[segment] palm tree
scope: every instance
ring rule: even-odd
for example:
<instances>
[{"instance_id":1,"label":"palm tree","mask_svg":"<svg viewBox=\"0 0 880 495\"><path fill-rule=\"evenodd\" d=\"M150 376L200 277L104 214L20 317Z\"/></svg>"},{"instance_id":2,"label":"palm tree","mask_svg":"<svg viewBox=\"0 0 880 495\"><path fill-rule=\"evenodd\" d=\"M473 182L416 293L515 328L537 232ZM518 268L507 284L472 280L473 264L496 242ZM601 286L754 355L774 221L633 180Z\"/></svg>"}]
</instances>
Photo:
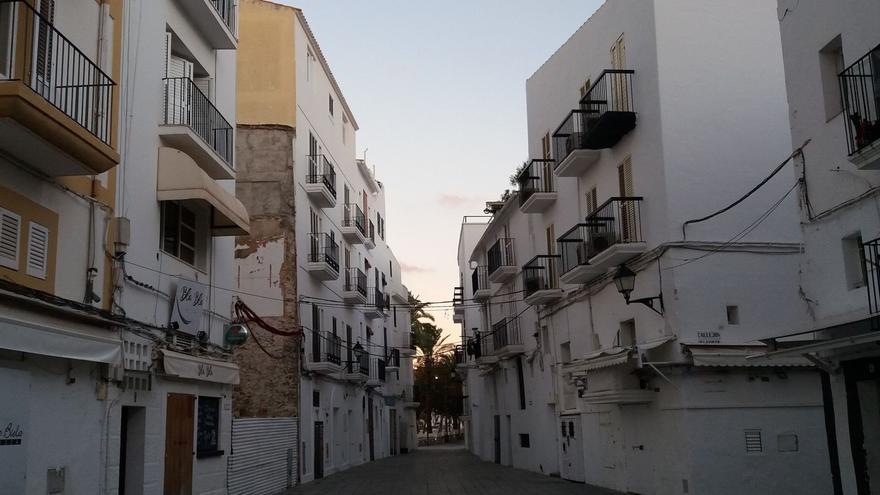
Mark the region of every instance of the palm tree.
<instances>
[{"instance_id":1,"label":"palm tree","mask_svg":"<svg viewBox=\"0 0 880 495\"><path fill-rule=\"evenodd\" d=\"M410 308L411 322L414 325L422 319L426 319L434 322L434 317L424 309L431 303L426 302L422 302L418 296L408 292L408 304Z\"/></svg>"}]
</instances>

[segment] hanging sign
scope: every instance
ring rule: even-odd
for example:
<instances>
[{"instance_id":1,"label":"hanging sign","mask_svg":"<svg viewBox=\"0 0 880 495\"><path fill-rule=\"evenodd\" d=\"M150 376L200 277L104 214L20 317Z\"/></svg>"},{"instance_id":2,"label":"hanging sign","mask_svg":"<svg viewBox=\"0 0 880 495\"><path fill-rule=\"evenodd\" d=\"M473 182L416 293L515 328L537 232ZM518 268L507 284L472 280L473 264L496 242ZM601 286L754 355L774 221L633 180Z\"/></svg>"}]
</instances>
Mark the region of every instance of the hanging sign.
<instances>
[{"instance_id":1,"label":"hanging sign","mask_svg":"<svg viewBox=\"0 0 880 495\"><path fill-rule=\"evenodd\" d=\"M200 327L201 319L207 296L207 289L205 285L198 282L181 279L179 279L176 291L175 298L170 319L170 326L182 332L187 333L192 335L196 335Z\"/></svg>"}]
</instances>

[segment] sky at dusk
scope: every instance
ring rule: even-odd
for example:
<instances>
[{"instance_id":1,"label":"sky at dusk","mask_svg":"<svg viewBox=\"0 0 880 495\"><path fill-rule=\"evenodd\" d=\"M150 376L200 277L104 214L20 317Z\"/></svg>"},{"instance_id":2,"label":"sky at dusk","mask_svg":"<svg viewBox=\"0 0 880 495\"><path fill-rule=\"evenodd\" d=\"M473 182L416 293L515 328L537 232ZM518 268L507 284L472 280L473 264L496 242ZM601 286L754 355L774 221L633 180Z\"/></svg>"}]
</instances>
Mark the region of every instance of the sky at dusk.
<instances>
[{"instance_id":1,"label":"sky at dusk","mask_svg":"<svg viewBox=\"0 0 880 495\"><path fill-rule=\"evenodd\" d=\"M357 157L365 156L387 189L387 238L402 266L405 284L425 301L449 301L459 280L456 256L461 219L465 215L481 215L486 201L496 199L510 186L507 177L527 158L525 80L603 3L599 0L471 0L440 3L408 0L289 0L279 1L302 9L361 128L357 135ZM458 339L460 329L452 321L452 309L432 311L452 342Z\"/></svg>"}]
</instances>

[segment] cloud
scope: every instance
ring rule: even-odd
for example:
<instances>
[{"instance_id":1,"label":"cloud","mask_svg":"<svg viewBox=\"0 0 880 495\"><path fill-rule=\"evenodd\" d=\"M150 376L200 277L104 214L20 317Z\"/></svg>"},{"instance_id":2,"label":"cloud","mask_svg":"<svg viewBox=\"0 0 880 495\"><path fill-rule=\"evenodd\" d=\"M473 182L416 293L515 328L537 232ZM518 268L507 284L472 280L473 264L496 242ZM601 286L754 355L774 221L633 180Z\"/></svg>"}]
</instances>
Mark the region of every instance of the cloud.
<instances>
[{"instance_id":1,"label":"cloud","mask_svg":"<svg viewBox=\"0 0 880 495\"><path fill-rule=\"evenodd\" d=\"M402 272L413 273L421 273L433 271L433 268L419 266L406 263L402 263L400 264Z\"/></svg>"},{"instance_id":2,"label":"cloud","mask_svg":"<svg viewBox=\"0 0 880 495\"><path fill-rule=\"evenodd\" d=\"M440 194L438 198L438 203L444 206L451 207L456 207L479 201L478 199L454 194Z\"/></svg>"}]
</instances>

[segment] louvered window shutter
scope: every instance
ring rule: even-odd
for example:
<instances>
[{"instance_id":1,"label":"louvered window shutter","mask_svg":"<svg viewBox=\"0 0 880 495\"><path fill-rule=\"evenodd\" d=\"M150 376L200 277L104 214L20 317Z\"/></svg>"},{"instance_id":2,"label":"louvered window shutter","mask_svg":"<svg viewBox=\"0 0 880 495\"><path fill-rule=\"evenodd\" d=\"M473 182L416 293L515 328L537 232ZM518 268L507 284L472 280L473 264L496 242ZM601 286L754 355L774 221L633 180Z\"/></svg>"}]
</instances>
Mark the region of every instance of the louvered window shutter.
<instances>
[{"instance_id":1,"label":"louvered window shutter","mask_svg":"<svg viewBox=\"0 0 880 495\"><path fill-rule=\"evenodd\" d=\"M629 201L621 203L620 212L621 241L626 242L634 240L637 232L635 205ZM620 196L629 198L634 196L634 188L633 183L631 158L627 157L618 167L620 191Z\"/></svg>"},{"instance_id":2,"label":"louvered window shutter","mask_svg":"<svg viewBox=\"0 0 880 495\"><path fill-rule=\"evenodd\" d=\"M26 274L41 279L46 279L48 260L49 231L46 227L30 221L29 226L27 263Z\"/></svg>"},{"instance_id":3,"label":"louvered window shutter","mask_svg":"<svg viewBox=\"0 0 880 495\"><path fill-rule=\"evenodd\" d=\"M19 264L18 256L19 248L21 217L13 212L0 208L0 265L17 271Z\"/></svg>"}]
</instances>

